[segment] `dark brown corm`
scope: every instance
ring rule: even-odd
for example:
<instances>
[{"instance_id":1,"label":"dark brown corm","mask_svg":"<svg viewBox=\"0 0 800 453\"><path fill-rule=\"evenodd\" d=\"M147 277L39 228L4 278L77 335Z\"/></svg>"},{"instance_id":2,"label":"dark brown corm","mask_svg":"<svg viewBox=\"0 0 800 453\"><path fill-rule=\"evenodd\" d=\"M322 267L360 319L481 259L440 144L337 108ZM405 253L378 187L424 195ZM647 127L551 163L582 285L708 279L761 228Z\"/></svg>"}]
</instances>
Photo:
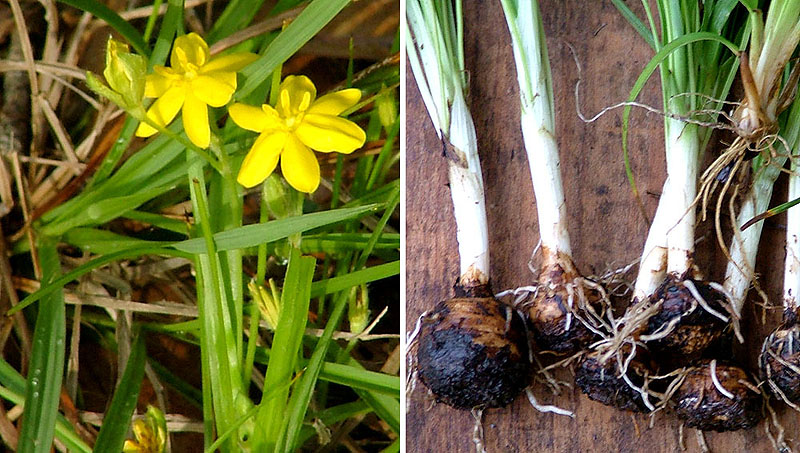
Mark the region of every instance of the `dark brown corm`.
<instances>
[{"instance_id":1,"label":"dark brown corm","mask_svg":"<svg viewBox=\"0 0 800 453\"><path fill-rule=\"evenodd\" d=\"M670 333L662 338L649 342L648 346L652 351L687 360L698 358L724 334L727 323L707 310L696 298L685 282L692 284L707 306L718 313L728 315L723 305L726 301L724 294L716 290L703 281L681 278L671 274L645 302L653 304L663 301L658 312L649 319L646 328L640 335L652 335L670 328ZM674 322L674 326L669 326Z\"/></svg>"},{"instance_id":2,"label":"dark brown corm","mask_svg":"<svg viewBox=\"0 0 800 453\"><path fill-rule=\"evenodd\" d=\"M420 332L417 358L419 378L430 390L438 400L459 409L506 407L527 385L530 378L530 367L525 329L522 321L512 308L491 297L487 288L484 297L460 297L439 303L430 314L423 319Z\"/></svg>"},{"instance_id":3,"label":"dark brown corm","mask_svg":"<svg viewBox=\"0 0 800 453\"><path fill-rule=\"evenodd\" d=\"M712 372L711 362L705 361L689 370L685 380L673 397L676 405L675 409L679 417L686 421L687 426L698 429L722 432L750 428L756 425L762 416L762 401L761 394L755 390L745 371L737 367L716 362L715 373L719 386L715 384ZM719 391L719 387L731 394L733 399Z\"/></svg>"},{"instance_id":4,"label":"dark brown corm","mask_svg":"<svg viewBox=\"0 0 800 453\"><path fill-rule=\"evenodd\" d=\"M576 383L582 391L591 399L622 410L645 413L651 411L644 403L641 393L630 386L621 375L618 364L614 356L602 363L600 359L600 352L595 351L582 358L576 371ZM649 364L642 360L640 353L629 362L625 374L634 386L641 388L648 373Z\"/></svg>"},{"instance_id":5,"label":"dark brown corm","mask_svg":"<svg viewBox=\"0 0 800 453\"><path fill-rule=\"evenodd\" d=\"M761 378L768 382L768 388L777 397L792 403L800 402L800 347L800 326L798 322L798 312L789 307L784 314L784 324L766 338L762 348L760 358Z\"/></svg>"}]
</instances>

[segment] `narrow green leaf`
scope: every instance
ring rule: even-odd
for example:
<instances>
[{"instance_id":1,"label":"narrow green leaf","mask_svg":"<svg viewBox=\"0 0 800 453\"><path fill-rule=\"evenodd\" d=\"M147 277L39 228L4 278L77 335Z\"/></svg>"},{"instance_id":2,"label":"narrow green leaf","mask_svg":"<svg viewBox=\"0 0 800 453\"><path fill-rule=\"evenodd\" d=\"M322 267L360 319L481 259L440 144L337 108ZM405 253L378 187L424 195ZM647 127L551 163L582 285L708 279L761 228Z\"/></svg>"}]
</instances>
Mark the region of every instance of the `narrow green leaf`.
<instances>
[{"instance_id":1,"label":"narrow green leaf","mask_svg":"<svg viewBox=\"0 0 800 453\"><path fill-rule=\"evenodd\" d=\"M390 395L398 398L400 394L400 380L398 376L364 370L347 365L329 362L325 362L320 373L320 378L324 378L326 381L344 385L351 387Z\"/></svg>"},{"instance_id":2,"label":"narrow green leaf","mask_svg":"<svg viewBox=\"0 0 800 453\"><path fill-rule=\"evenodd\" d=\"M144 255L161 255L181 257L189 259L194 258L191 254L167 248L153 247L146 247L127 250L108 254L92 260L82 265L77 267L71 271L43 286L39 290L23 299L20 303L10 309L6 315L11 315L25 308L34 302L45 297L58 290L68 283L79 278L89 272L117 260L137 258Z\"/></svg>"},{"instance_id":3,"label":"narrow green leaf","mask_svg":"<svg viewBox=\"0 0 800 453\"><path fill-rule=\"evenodd\" d=\"M271 221L264 224L253 224L214 234L214 241L217 251L223 251L251 247L285 238L292 234L298 233L362 216L377 211L381 206L373 204L356 208L349 208L320 212ZM176 243L173 247L178 250L191 253L205 253L206 247L203 238L196 238Z\"/></svg>"},{"instance_id":4,"label":"narrow green leaf","mask_svg":"<svg viewBox=\"0 0 800 453\"><path fill-rule=\"evenodd\" d=\"M265 377L264 386L265 392L291 380L296 368L298 358L307 321L310 301L309 293L314 271L315 261L314 257L303 257L298 249L292 249L283 289L281 303L281 311L272 346L272 353ZM256 420L256 425L263 428L256 432L254 446L261 451L273 451L280 435L285 415L285 408L289 388L267 401L262 401Z\"/></svg>"},{"instance_id":5,"label":"narrow green leaf","mask_svg":"<svg viewBox=\"0 0 800 453\"><path fill-rule=\"evenodd\" d=\"M630 9L624 2L623 0L612 0L613 5L617 8L622 15L634 29L647 43L651 48L656 49L652 33L648 28Z\"/></svg>"},{"instance_id":6,"label":"narrow green leaf","mask_svg":"<svg viewBox=\"0 0 800 453\"><path fill-rule=\"evenodd\" d=\"M25 412L19 439L18 452L25 453L39 452L46 453L51 450L58 410L65 354L66 319L63 292L58 288L44 298L40 304L34 332L33 345L25 391ZM39 245L39 254L44 282L54 282L61 272L58 252L55 241L42 238Z\"/></svg>"},{"instance_id":7,"label":"narrow green leaf","mask_svg":"<svg viewBox=\"0 0 800 453\"><path fill-rule=\"evenodd\" d=\"M316 298L325 295L348 289L361 284L386 278L399 274L400 270L400 260L371 267L340 276L327 279L313 283L311 287L311 296Z\"/></svg>"},{"instance_id":8,"label":"narrow green leaf","mask_svg":"<svg viewBox=\"0 0 800 453\"><path fill-rule=\"evenodd\" d=\"M348 4L351 0L313 0L269 45L265 51L263 56L243 70L242 74L246 77L246 83L236 92L235 99L241 100L252 92L268 79L276 67L284 62L320 31L326 25Z\"/></svg>"},{"instance_id":9,"label":"narrow green leaf","mask_svg":"<svg viewBox=\"0 0 800 453\"><path fill-rule=\"evenodd\" d=\"M151 241L134 238L109 231L93 228L79 228L70 229L62 238L64 242L80 248L86 252L96 254L106 254L124 250L139 248L165 246L171 243L164 241Z\"/></svg>"},{"instance_id":10,"label":"narrow green leaf","mask_svg":"<svg viewBox=\"0 0 800 453\"><path fill-rule=\"evenodd\" d=\"M113 397L111 404L105 416L94 447L96 452L116 452L121 451L126 437L137 402L144 373L144 368L146 356L146 352L143 334L139 333L133 345L131 353L126 365L125 370Z\"/></svg>"},{"instance_id":11,"label":"narrow green leaf","mask_svg":"<svg viewBox=\"0 0 800 453\"><path fill-rule=\"evenodd\" d=\"M59 2L67 4L89 13L104 21L110 26L124 37L139 54L149 57L151 52L148 47L137 30L131 25L124 20L115 12L99 1L91 0L58 0Z\"/></svg>"}]
</instances>

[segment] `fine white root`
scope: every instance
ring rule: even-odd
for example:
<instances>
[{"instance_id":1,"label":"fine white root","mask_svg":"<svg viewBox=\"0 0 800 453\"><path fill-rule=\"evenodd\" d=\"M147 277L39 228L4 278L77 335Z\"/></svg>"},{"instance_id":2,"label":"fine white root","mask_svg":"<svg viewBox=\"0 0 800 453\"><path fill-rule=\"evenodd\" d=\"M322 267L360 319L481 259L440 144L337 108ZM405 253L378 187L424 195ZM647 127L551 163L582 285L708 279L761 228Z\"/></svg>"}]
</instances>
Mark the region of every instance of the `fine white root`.
<instances>
[{"instance_id":1,"label":"fine white root","mask_svg":"<svg viewBox=\"0 0 800 453\"><path fill-rule=\"evenodd\" d=\"M710 372L712 381L718 392L719 392L726 397L730 399L734 399L735 397L731 392L724 388L724 387L719 380L716 373L716 360L712 360L710 364Z\"/></svg>"},{"instance_id":2,"label":"fine white root","mask_svg":"<svg viewBox=\"0 0 800 453\"><path fill-rule=\"evenodd\" d=\"M410 407L411 397L416 389L417 377L416 349L417 337L421 329L422 322L429 316L430 311L425 311L417 319L414 330L407 335L406 344L407 365L406 388L406 407Z\"/></svg>"},{"instance_id":3,"label":"fine white root","mask_svg":"<svg viewBox=\"0 0 800 453\"><path fill-rule=\"evenodd\" d=\"M776 452L781 453L792 453L793 451L790 446L786 443L785 436L785 429L779 421L776 413L769 403L768 397L766 400L766 408L770 415L770 422L764 424L765 432L772 445ZM771 431L770 425L774 426L777 432L774 437Z\"/></svg>"},{"instance_id":4,"label":"fine white root","mask_svg":"<svg viewBox=\"0 0 800 453\"><path fill-rule=\"evenodd\" d=\"M525 389L527 397L532 407L538 411L544 413L552 413L569 417L574 418L575 416L573 412L563 409L553 405L543 405L539 403L534 395L530 386Z\"/></svg>"},{"instance_id":5,"label":"fine white root","mask_svg":"<svg viewBox=\"0 0 800 453\"><path fill-rule=\"evenodd\" d=\"M486 453L484 442L484 438L483 417L484 412L483 409L473 409L471 413L474 419L475 423L473 431L473 438L472 440L475 446L476 453Z\"/></svg>"},{"instance_id":6,"label":"fine white root","mask_svg":"<svg viewBox=\"0 0 800 453\"><path fill-rule=\"evenodd\" d=\"M699 430L695 430L696 438L698 445L703 453L710 453L710 450L706 442L703 431Z\"/></svg>"},{"instance_id":7,"label":"fine white root","mask_svg":"<svg viewBox=\"0 0 800 453\"><path fill-rule=\"evenodd\" d=\"M692 281L687 279L682 282L683 286L687 288L698 303L705 310L710 314L718 318L727 324L729 321L728 317L725 316L715 310L711 308L699 292L696 287Z\"/></svg>"}]
</instances>

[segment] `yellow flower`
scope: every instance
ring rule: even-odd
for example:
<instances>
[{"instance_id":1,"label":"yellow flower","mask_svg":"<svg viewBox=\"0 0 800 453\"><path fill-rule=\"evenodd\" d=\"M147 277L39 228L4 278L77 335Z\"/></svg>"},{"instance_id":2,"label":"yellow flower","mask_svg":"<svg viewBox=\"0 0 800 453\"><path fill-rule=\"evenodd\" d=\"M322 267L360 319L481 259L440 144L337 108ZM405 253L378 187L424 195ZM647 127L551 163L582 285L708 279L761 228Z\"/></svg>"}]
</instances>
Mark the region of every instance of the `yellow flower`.
<instances>
[{"instance_id":1,"label":"yellow flower","mask_svg":"<svg viewBox=\"0 0 800 453\"><path fill-rule=\"evenodd\" d=\"M236 72L257 59L257 55L250 53L235 53L211 59L208 46L202 38L194 32L179 37L175 40L170 60L171 67L154 66L155 73L147 76L145 87L145 96L158 98L147 112L147 117L158 125L165 126L173 120L181 108L184 128L191 142L201 148L209 147L210 140L210 131L208 119L208 106L221 107L229 102L237 86ZM136 132L138 137L148 137L156 133L156 129L145 123L141 123Z\"/></svg>"},{"instance_id":2,"label":"yellow flower","mask_svg":"<svg viewBox=\"0 0 800 453\"><path fill-rule=\"evenodd\" d=\"M236 103L229 108L230 117L242 128L261 133L244 159L237 179L240 184L249 188L261 183L274 171L280 158L282 173L291 186L301 192L309 193L315 191L320 182L320 168L313 150L324 152L350 153L364 145L366 134L357 124L337 116L359 102L362 93L357 89L347 89L325 95L316 100L316 89L310 79L304 76L288 76L280 85L278 105L274 108L266 104L259 107Z\"/></svg>"}]
</instances>

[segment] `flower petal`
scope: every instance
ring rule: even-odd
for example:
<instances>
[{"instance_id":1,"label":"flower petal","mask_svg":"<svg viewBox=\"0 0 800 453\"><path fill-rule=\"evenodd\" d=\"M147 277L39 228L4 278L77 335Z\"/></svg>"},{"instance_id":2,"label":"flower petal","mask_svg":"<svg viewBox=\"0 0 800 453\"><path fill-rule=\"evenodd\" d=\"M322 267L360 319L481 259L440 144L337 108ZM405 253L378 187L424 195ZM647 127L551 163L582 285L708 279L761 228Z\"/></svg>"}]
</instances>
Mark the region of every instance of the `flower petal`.
<instances>
[{"instance_id":1,"label":"flower petal","mask_svg":"<svg viewBox=\"0 0 800 453\"><path fill-rule=\"evenodd\" d=\"M270 131L261 134L255 142L245 158L243 162L237 177L237 182L248 189L264 181L274 170L277 165L278 161L287 139L287 134L282 131Z\"/></svg>"},{"instance_id":2,"label":"flower petal","mask_svg":"<svg viewBox=\"0 0 800 453\"><path fill-rule=\"evenodd\" d=\"M145 97L153 98L162 96L171 86L172 82L169 78L157 73L146 75L145 90Z\"/></svg>"},{"instance_id":3,"label":"flower petal","mask_svg":"<svg viewBox=\"0 0 800 453\"><path fill-rule=\"evenodd\" d=\"M355 88L351 88L327 94L321 97L314 102L306 113L322 114L327 115L337 116L346 110L357 104L361 98L361 91Z\"/></svg>"},{"instance_id":4,"label":"flower petal","mask_svg":"<svg viewBox=\"0 0 800 453\"><path fill-rule=\"evenodd\" d=\"M366 137L365 132L356 124L346 119L329 115L307 114L296 130L297 137L306 145L315 150L323 152L330 152L334 151L348 154L364 145Z\"/></svg>"},{"instance_id":5,"label":"flower petal","mask_svg":"<svg viewBox=\"0 0 800 453\"><path fill-rule=\"evenodd\" d=\"M278 104L276 108L280 115L284 118L294 116L299 112L307 110L314 101L316 96L316 88L308 77L291 75L286 77L280 86L279 91L280 94Z\"/></svg>"},{"instance_id":6,"label":"flower petal","mask_svg":"<svg viewBox=\"0 0 800 453\"><path fill-rule=\"evenodd\" d=\"M247 52L239 52L213 58L198 71L202 74L210 72L220 71L225 72L237 72L259 58L259 55Z\"/></svg>"},{"instance_id":7,"label":"flower petal","mask_svg":"<svg viewBox=\"0 0 800 453\"><path fill-rule=\"evenodd\" d=\"M188 33L190 34L180 36L175 39L171 56L170 61L172 68L178 68L185 69L188 63L190 63L198 67L202 66L209 60L209 49L207 44L197 33Z\"/></svg>"},{"instance_id":8,"label":"flower petal","mask_svg":"<svg viewBox=\"0 0 800 453\"><path fill-rule=\"evenodd\" d=\"M229 107L228 111L232 119L239 126L250 131L260 132L271 129L276 129L280 120L279 119L276 112L270 106L266 109L239 103L236 103Z\"/></svg>"},{"instance_id":9,"label":"flower petal","mask_svg":"<svg viewBox=\"0 0 800 453\"><path fill-rule=\"evenodd\" d=\"M320 179L320 168L318 162L314 153L295 136L289 133L281 158L281 168L283 176L292 187L301 192L310 193L315 191L319 185Z\"/></svg>"},{"instance_id":10,"label":"flower petal","mask_svg":"<svg viewBox=\"0 0 800 453\"><path fill-rule=\"evenodd\" d=\"M207 148L210 143L210 131L208 115L208 108L206 104L189 91L186 96L182 111L182 116L184 128L190 141L200 148Z\"/></svg>"},{"instance_id":11,"label":"flower petal","mask_svg":"<svg viewBox=\"0 0 800 453\"><path fill-rule=\"evenodd\" d=\"M205 103L213 107L219 107L223 106L229 102L236 88L236 78L235 73L226 73L233 75L232 79L233 83L230 85L231 77L212 77L208 75L200 75L191 80L191 89L194 95Z\"/></svg>"},{"instance_id":12,"label":"flower petal","mask_svg":"<svg viewBox=\"0 0 800 453\"><path fill-rule=\"evenodd\" d=\"M157 124L165 127L173 120L184 103L186 95L186 89L182 86L173 86L154 102L147 112L147 117ZM146 123L142 122L137 129L136 135L140 137L150 137L158 131Z\"/></svg>"}]
</instances>

